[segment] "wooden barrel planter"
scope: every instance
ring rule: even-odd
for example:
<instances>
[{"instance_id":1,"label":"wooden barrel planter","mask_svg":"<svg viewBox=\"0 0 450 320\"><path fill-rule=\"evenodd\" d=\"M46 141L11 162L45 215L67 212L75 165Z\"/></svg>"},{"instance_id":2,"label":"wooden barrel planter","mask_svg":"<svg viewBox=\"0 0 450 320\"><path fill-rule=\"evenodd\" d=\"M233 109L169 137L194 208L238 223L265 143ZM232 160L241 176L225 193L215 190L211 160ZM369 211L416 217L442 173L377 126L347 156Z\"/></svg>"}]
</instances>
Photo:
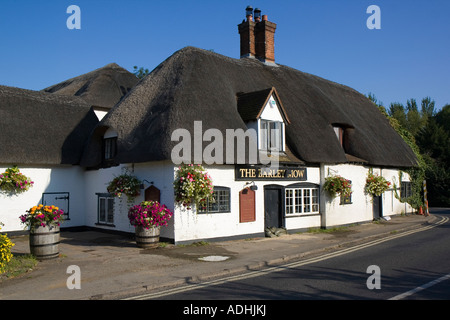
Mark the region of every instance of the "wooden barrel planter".
<instances>
[{"instance_id":1,"label":"wooden barrel planter","mask_svg":"<svg viewBox=\"0 0 450 320\"><path fill-rule=\"evenodd\" d=\"M147 229L146 229L141 226L136 226L135 231L135 238L137 246L141 248L153 248L157 247L159 243L160 231L160 227L154 227Z\"/></svg>"},{"instance_id":2,"label":"wooden barrel planter","mask_svg":"<svg viewBox=\"0 0 450 320\"><path fill-rule=\"evenodd\" d=\"M30 230L29 241L30 249L30 253L40 260L53 259L59 256L60 230L60 226L46 226L44 227L40 226Z\"/></svg>"}]
</instances>

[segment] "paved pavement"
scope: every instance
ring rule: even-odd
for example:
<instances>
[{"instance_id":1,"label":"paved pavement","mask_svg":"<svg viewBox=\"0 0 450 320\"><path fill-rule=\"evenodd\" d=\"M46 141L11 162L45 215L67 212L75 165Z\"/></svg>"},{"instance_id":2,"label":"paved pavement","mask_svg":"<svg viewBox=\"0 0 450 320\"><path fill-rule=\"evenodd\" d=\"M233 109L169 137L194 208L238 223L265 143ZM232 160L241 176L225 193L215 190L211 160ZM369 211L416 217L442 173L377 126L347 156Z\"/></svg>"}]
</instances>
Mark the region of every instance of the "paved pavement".
<instances>
[{"instance_id":1,"label":"paved pavement","mask_svg":"<svg viewBox=\"0 0 450 320\"><path fill-rule=\"evenodd\" d=\"M129 295L149 293L173 286L199 281L211 280L215 278L263 268L269 266L322 254L347 246L384 237L413 228L417 228L438 221L438 217L432 214L428 217L413 214L404 216L397 216L388 221L361 224L330 233L320 232L283 235L276 238L257 238L207 243L195 245L177 246L169 244L164 247L149 249L137 248L133 239L123 236L94 231L71 232L61 231L60 258L39 262L35 269L16 278L0 279L0 299L8 300L39 299L83 300L90 299L118 299ZM72 274L67 268L73 265L79 266L81 273L81 289L68 289L67 280ZM19 236L10 238L15 243L13 254L29 253L28 236Z\"/></svg>"}]
</instances>

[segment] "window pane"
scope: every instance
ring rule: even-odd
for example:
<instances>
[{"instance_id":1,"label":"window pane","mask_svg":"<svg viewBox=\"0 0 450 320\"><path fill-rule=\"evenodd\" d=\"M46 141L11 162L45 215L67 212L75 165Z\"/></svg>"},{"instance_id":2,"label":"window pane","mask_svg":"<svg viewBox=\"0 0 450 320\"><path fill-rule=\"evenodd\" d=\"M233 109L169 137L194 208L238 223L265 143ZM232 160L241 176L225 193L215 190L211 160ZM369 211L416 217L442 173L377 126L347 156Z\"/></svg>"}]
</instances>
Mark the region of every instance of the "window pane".
<instances>
[{"instance_id":1,"label":"window pane","mask_svg":"<svg viewBox=\"0 0 450 320\"><path fill-rule=\"evenodd\" d=\"M223 212L228 211L229 211L229 193L225 190L220 190L219 192L218 190L218 195L219 203L218 201L219 207L219 211Z\"/></svg>"},{"instance_id":2,"label":"window pane","mask_svg":"<svg viewBox=\"0 0 450 320\"><path fill-rule=\"evenodd\" d=\"M267 121L263 120L260 120L260 139L261 145L260 149L265 150L267 150L268 134L268 130Z\"/></svg>"},{"instance_id":3,"label":"window pane","mask_svg":"<svg viewBox=\"0 0 450 320\"><path fill-rule=\"evenodd\" d=\"M99 198L99 222L105 222L106 220L106 198Z\"/></svg>"},{"instance_id":4,"label":"window pane","mask_svg":"<svg viewBox=\"0 0 450 320\"><path fill-rule=\"evenodd\" d=\"M109 223L113 223L114 205L114 198L108 198L107 207L108 210L106 211L108 212L107 221Z\"/></svg>"},{"instance_id":5,"label":"window pane","mask_svg":"<svg viewBox=\"0 0 450 320\"><path fill-rule=\"evenodd\" d=\"M104 159L102 160L112 160L116 156L117 146L117 137L112 137L114 138L107 138L103 140L103 145L104 153L103 155Z\"/></svg>"},{"instance_id":6,"label":"window pane","mask_svg":"<svg viewBox=\"0 0 450 320\"><path fill-rule=\"evenodd\" d=\"M274 121L270 122L270 149L279 151L282 149L281 146L282 145L281 140L282 135L281 128L281 122L277 122Z\"/></svg>"},{"instance_id":7,"label":"window pane","mask_svg":"<svg viewBox=\"0 0 450 320\"><path fill-rule=\"evenodd\" d=\"M285 204L286 214L290 214L294 213L293 208L293 190L291 189L286 189L285 195L286 194L285 200Z\"/></svg>"},{"instance_id":8,"label":"window pane","mask_svg":"<svg viewBox=\"0 0 450 320\"><path fill-rule=\"evenodd\" d=\"M217 212L218 210L219 197L219 193L218 191L214 191L213 194L214 201L211 201L211 199L208 199L208 211L211 212Z\"/></svg>"},{"instance_id":9,"label":"window pane","mask_svg":"<svg viewBox=\"0 0 450 320\"><path fill-rule=\"evenodd\" d=\"M318 193L319 195L318 189L312 189L312 211L314 212L318 212L319 210L319 198Z\"/></svg>"},{"instance_id":10,"label":"window pane","mask_svg":"<svg viewBox=\"0 0 450 320\"><path fill-rule=\"evenodd\" d=\"M303 213L307 213L311 212L311 208L310 203L311 203L310 194L310 189L303 189L303 193L304 209Z\"/></svg>"},{"instance_id":11,"label":"window pane","mask_svg":"<svg viewBox=\"0 0 450 320\"><path fill-rule=\"evenodd\" d=\"M300 213L302 212L301 208L302 204L302 194L301 189L296 189L295 192L295 213Z\"/></svg>"}]
</instances>

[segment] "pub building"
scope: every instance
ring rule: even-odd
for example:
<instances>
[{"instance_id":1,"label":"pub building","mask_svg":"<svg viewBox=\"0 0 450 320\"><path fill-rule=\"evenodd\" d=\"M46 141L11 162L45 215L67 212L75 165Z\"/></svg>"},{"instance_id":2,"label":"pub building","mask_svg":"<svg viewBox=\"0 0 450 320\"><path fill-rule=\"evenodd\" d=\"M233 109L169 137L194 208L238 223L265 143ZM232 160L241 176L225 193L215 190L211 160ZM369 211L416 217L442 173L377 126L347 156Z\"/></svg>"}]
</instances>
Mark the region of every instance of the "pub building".
<instances>
[{"instance_id":1,"label":"pub building","mask_svg":"<svg viewBox=\"0 0 450 320\"><path fill-rule=\"evenodd\" d=\"M413 152L391 126L386 118L368 98L351 88L277 63L275 59L275 32L277 26L258 10L247 6L245 18L237 27L240 38L240 59L193 47L185 47L166 59L148 75L128 89L114 106L106 110L96 125L90 128L78 162L71 165L70 170L77 170L78 187L70 195L70 203L75 205L65 226L83 226L134 233L127 217L127 206L106 192L106 184L126 169L144 182L140 196L135 199L136 204L144 200L158 200L175 213L168 226L161 229L161 238L178 244L184 243L265 236L269 228L281 228L289 233L315 228L327 228L371 221L378 218L409 212L413 209L403 201L399 187L409 184L408 175L401 170L417 165L417 160ZM195 140L197 124L201 124L202 134L212 130L226 138L228 132L253 132L258 155L257 161L250 161L250 148L233 153L233 162L227 154L215 155L215 162L203 161L203 165L213 181L215 202L208 202L205 208L186 208L175 203L173 182L179 165L173 161L173 153L181 142L173 137L175 130L184 129ZM337 175L351 181L353 193L347 197L331 197L323 188L326 177ZM384 177L394 186L377 198L365 193L364 187L369 171ZM49 90L49 95L72 96L76 88L67 89L78 81L71 79L70 83L56 85ZM94 83L101 78L86 74L76 79ZM204 136L200 138L202 152L213 142ZM108 85L98 92L85 92L96 96L107 96ZM276 166L268 165L267 159L276 159ZM61 185L49 191L64 191ZM189 162L196 162L193 151Z\"/></svg>"}]
</instances>

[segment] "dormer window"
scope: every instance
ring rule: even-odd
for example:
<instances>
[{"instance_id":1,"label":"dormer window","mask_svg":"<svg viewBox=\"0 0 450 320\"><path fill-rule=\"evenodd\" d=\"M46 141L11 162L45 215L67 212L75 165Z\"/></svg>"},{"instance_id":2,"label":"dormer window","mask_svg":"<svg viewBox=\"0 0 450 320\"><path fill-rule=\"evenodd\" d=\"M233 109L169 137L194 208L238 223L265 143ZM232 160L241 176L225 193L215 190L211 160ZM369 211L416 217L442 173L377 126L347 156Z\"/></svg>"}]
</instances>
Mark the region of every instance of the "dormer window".
<instances>
[{"instance_id":1,"label":"dormer window","mask_svg":"<svg viewBox=\"0 0 450 320\"><path fill-rule=\"evenodd\" d=\"M337 137L337 138L343 148L344 146L344 128L340 126L333 126L333 128Z\"/></svg>"},{"instance_id":2,"label":"dormer window","mask_svg":"<svg viewBox=\"0 0 450 320\"><path fill-rule=\"evenodd\" d=\"M113 160L117 152L117 137L113 137L109 138L105 138L103 142L104 146L104 154L103 152L104 159L105 161L112 160Z\"/></svg>"},{"instance_id":3,"label":"dormer window","mask_svg":"<svg viewBox=\"0 0 450 320\"><path fill-rule=\"evenodd\" d=\"M242 118L246 123L248 128L255 129L258 135L258 150L268 152L285 152L285 125L289 124L289 120L275 88L247 93L240 93L237 97L238 110Z\"/></svg>"},{"instance_id":4,"label":"dormer window","mask_svg":"<svg viewBox=\"0 0 450 320\"><path fill-rule=\"evenodd\" d=\"M103 137L102 150L102 161L104 166L112 166L114 163L114 158L116 157L117 153L117 132L110 128L105 133Z\"/></svg>"}]
</instances>

